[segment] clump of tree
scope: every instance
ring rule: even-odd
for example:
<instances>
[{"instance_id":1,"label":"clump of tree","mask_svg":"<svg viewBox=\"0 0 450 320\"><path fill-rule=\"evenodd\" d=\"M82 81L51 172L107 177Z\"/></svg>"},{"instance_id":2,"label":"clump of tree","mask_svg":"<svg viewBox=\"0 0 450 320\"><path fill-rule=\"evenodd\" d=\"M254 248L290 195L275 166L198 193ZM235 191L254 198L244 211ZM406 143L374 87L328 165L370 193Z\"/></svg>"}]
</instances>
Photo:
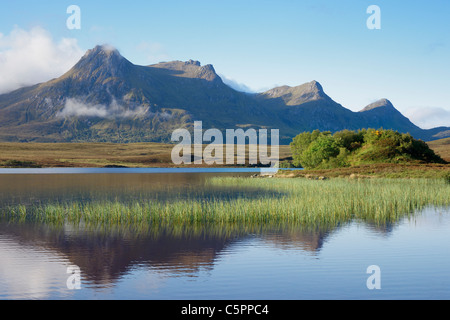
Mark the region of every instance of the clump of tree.
<instances>
[{"instance_id":1,"label":"clump of tree","mask_svg":"<svg viewBox=\"0 0 450 320\"><path fill-rule=\"evenodd\" d=\"M323 169L373 163L399 163L414 162L437 163L447 163L443 159L436 154L424 141L415 139L409 134L403 134L393 130L373 129L366 129L357 131L345 130L333 134L330 132L322 132L318 130L311 132L304 132L295 137L290 145L293 156L293 166L302 167L308 169Z\"/></svg>"}]
</instances>

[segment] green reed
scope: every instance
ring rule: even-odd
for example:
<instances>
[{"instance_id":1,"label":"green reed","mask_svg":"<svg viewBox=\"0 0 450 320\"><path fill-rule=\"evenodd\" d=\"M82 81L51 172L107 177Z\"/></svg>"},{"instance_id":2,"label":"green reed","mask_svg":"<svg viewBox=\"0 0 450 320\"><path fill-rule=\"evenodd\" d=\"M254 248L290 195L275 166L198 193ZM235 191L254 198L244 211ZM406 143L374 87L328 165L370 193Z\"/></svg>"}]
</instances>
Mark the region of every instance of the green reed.
<instances>
[{"instance_id":1,"label":"green reed","mask_svg":"<svg viewBox=\"0 0 450 320\"><path fill-rule=\"evenodd\" d=\"M2 211L1 216L16 221L31 221L61 224L65 223L93 225L122 225L126 226L179 225L213 224L217 225L226 224L252 225L257 224L275 224L279 223L317 227L324 226L334 226L354 220L358 220L380 224L394 222L427 206L450 206L450 185L443 180L425 179L367 179L355 180L339 178L322 181L303 179L282 179L212 178L207 182L210 187L232 188L237 186L260 191L260 195L248 197L242 192L235 197L224 198L220 197L172 199L168 201L149 200L141 199L126 203L118 201L100 201L44 204L29 207L23 206L12 207Z\"/></svg>"}]
</instances>

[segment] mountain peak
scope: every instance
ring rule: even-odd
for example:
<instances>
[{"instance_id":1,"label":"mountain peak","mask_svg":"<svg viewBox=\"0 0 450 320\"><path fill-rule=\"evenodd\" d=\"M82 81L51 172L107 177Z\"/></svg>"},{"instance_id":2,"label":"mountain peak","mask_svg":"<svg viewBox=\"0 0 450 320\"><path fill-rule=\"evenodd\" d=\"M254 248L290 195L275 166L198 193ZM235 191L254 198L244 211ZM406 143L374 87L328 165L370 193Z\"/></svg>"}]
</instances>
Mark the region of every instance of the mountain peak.
<instances>
[{"instance_id":1,"label":"mountain peak","mask_svg":"<svg viewBox=\"0 0 450 320\"><path fill-rule=\"evenodd\" d=\"M359 112L365 112L373 110L382 108L383 109L392 109L396 110L392 103L387 99L383 98L383 99L378 100L371 104L367 106L362 110Z\"/></svg>"},{"instance_id":2,"label":"mountain peak","mask_svg":"<svg viewBox=\"0 0 450 320\"><path fill-rule=\"evenodd\" d=\"M315 80L295 87L285 86L278 87L265 92L263 95L270 98L281 98L285 101L287 105L298 105L302 104L306 102L313 101L321 99L329 99L327 95L324 93L323 88L320 83Z\"/></svg>"},{"instance_id":3,"label":"mountain peak","mask_svg":"<svg viewBox=\"0 0 450 320\"><path fill-rule=\"evenodd\" d=\"M87 51L96 52L115 53L118 52L117 48L108 44L101 44L103 45L98 45L92 49Z\"/></svg>"},{"instance_id":4,"label":"mountain peak","mask_svg":"<svg viewBox=\"0 0 450 320\"><path fill-rule=\"evenodd\" d=\"M192 65L200 67L201 65L202 64L198 61L195 61L191 59L191 60L185 62L185 65Z\"/></svg>"},{"instance_id":5,"label":"mountain peak","mask_svg":"<svg viewBox=\"0 0 450 320\"><path fill-rule=\"evenodd\" d=\"M117 77L127 72L133 65L133 64L123 57L117 49L109 45L97 45L95 48L88 50L80 60L72 69L68 74L75 77L86 77L86 75L103 78Z\"/></svg>"},{"instance_id":6,"label":"mountain peak","mask_svg":"<svg viewBox=\"0 0 450 320\"><path fill-rule=\"evenodd\" d=\"M311 86L310 87L312 91L323 92L323 88L321 84L315 80L314 80L309 83L306 84Z\"/></svg>"},{"instance_id":7,"label":"mountain peak","mask_svg":"<svg viewBox=\"0 0 450 320\"><path fill-rule=\"evenodd\" d=\"M82 58L82 60L85 59L89 60L97 58L106 59L116 58L117 59L124 59L120 53L115 47L109 45L103 44L105 45L98 45L92 49L88 50Z\"/></svg>"},{"instance_id":8,"label":"mountain peak","mask_svg":"<svg viewBox=\"0 0 450 320\"><path fill-rule=\"evenodd\" d=\"M149 67L169 70L177 72L176 76L188 78L197 78L206 80L212 82L221 81L220 77L217 74L213 66L210 64L202 66L199 61L191 60L186 61L179 61L163 62L158 64L152 65Z\"/></svg>"}]
</instances>

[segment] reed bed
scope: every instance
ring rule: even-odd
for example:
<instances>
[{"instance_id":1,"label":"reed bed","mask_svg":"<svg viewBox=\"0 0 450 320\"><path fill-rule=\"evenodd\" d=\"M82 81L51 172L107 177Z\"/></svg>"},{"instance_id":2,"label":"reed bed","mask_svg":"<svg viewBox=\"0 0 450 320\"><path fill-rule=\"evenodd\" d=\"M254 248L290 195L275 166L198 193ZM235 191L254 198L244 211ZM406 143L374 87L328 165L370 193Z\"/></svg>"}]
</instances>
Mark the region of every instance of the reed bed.
<instances>
[{"instance_id":1,"label":"reed bed","mask_svg":"<svg viewBox=\"0 0 450 320\"><path fill-rule=\"evenodd\" d=\"M237 186L254 190L260 190L260 196L247 197L241 193L235 197L225 199L221 197L171 199L171 201L162 201L141 199L127 203L116 201L101 201L58 203L51 203L28 207L23 205L11 207L2 211L3 218L16 221L30 221L61 224L66 223L92 225L137 225L141 226L162 225L186 225L207 224L211 225L236 224L240 225L269 224L288 224L315 227L325 226L330 227L356 220L380 224L396 222L406 216L411 215L427 206L445 207L450 205L450 185L445 180L433 179L367 179L355 180L339 178L322 181L303 179L258 179L220 177L209 179L207 183L210 187L232 188Z\"/></svg>"}]
</instances>

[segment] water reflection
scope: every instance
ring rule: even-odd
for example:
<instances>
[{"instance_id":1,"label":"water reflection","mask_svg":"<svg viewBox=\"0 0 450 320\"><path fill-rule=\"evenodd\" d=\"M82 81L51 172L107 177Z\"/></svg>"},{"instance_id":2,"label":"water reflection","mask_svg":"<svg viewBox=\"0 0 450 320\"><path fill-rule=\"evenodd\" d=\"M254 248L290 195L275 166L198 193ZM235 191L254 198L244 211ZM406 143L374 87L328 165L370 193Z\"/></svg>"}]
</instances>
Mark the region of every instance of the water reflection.
<instances>
[{"instance_id":1,"label":"water reflection","mask_svg":"<svg viewBox=\"0 0 450 320\"><path fill-rule=\"evenodd\" d=\"M190 173L178 173L176 174L91 174L69 175L0 175L0 208L19 204L24 205L35 205L50 202L62 202L98 200L130 202L137 199L154 200L163 200L191 198L207 199L213 197L217 199L236 197L244 195L248 198L262 196L265 191L255 188L242 188L238 186L222 188L204 184L207 179L213 177L248 177L252 173L221 173L217 174L201 173L196 174ZM275 190L271 195L280 196Z\"/></svg>"},{"instance_id":2,"label":"water reflection","mask_svg":"<svg viewBox=\"0 0 450 320\"><path fill-rule=\"evenodd\" d=\"M438 223L433 222L431 231L426 230L421 238L410 232L417 225L426 226L437 219L406 218L396 223L376 224L357 222L315 228L283 223L257 224L235 224L151 225L52 225L40 223L0 221L0 299L62 299L79 298L78 293L70 291L66 288L67 266L80 266L83 282L82 298L87 296L86 292L95 291L101 297L121 298L126 297L172 298L178 294L186 299L196 294L201 298L226 297L239 298L236 293L248 293L244 298L257 298L259 293L265 293L264 299L306 297L323 292L335 292L340 299L339 290L354 281L354 286L347 292L365 294L366 269L369 264L385 262L384 268L392 261L390 270L399 269L399 274L385 275L407 287L403 293L411 293L410 277L404 280L404 271L398 261L402 257L409 259L408 266L421 267L427 262L436 267L435 274L445 274L450 266L448 230L450 220L447 215L438 215ZM178 174L156 175L137 174L103 175L47 175L44 180L41 175L0 175L0 208L18 204L102 200L131 201L135 199L148 199L167 200L186 197L229 199L244 196L248 198L265 196L278 197L283 195L274 191L244 188L238 185L223 189L205 183L211 174ZM195 282L196 288L186 284L186 277ZM223 176L240 176L249 174L227 173ZM397 236L399 229L403 232L403 240ZM424 276L424 286L431 282ZM433 248L434 256L427 256L433 251L428 248ZM321 289L316 288L317 284L323 285ZM218 284L223 291L215 289ZM323 281L324 277L333 281Z\"/></svg>"},{"instance_id":3,"label":"water reflection","mask_svg":"<svg viewBox=\"0 0 450 320\"><path fill-rule=\"evenodd\" d=\"M339 299L339 289L353 283L356 296L369 294L364 288L366 267L374 263L381 263L386 273L385 284L396 282L406 288L402 291L385 290L382 294L424 294L412 291L410 276L432 267L437 269L423 274L423 287L430 283L429 276L446 274L450 261L444 252L448 252L448 229L450 221L448 215L435 214L430 217L405 218L396 225L379 226L354 222L344 225L318 229L283 224L263 225L242 225L154 226L146 230L131 227L105 226L90 227L66 225L62 226L26 223L0 223L0 299L69 299L77 297L77 293L66 289L67 267L74 265L81 268L83 283L83 298L91 292L96 292L95 297L127 298L127 294L139 297L162 298L175 295L180 291L184 298L196 293L203 299L210 294L236 295L236 288L250 287L251 292L247 299L261 290L269 290L266 297L276 298L283 297L283 292L310 299L310 294L328 293ZM398 264L402 256L407 260L409 276L402 277L404 270ZM219 284L223 291L211 292L214 281L208 288L208 281L220 279ZM430 252L436 237L444 241L440 247L433 246ZM327 285L335 284L342 287L333 287L335 291L326 291ZM195 287L185 284L188 278L194 279ZM426 233L413 232L418 224ZM170 284L177 278L183 279L174 287ZM438 288L442 292L444 284L439 283ZM385 237L390 237L388 247ZM252 278L259 279L255 284ZM326 287L320 289L317 284ZM398 274L392 271L398 269Z\"/></svg>"},{"instance_id":4,"label":"water reflection","mask_svg":"<svg viewBox=\"0 0 450 320\"><path fill-rule=\"evenodd\" d=\"M188 274L195 275L201 269L212 269L220 253L234 243L239 242L256 235L272 246L279 248L297 248L305 251L316 252L320 250L327 236L332 230L301 230L287 226L216 226L200 226L194 229L188 228L179 230L179 226L172 228L151 229L147 234L141 231L137 234L131 229L120 227L111 230L105 229L89 230L72 226L67 226L60 228L38 224L22 224L0 223L0 233L4 242L12 241L22 248L32 248L39 251L45 250L69 263L80 267L86 280L98 286L109 286L121 278L136 266L143 266L164 271L168 271L172 274ZM1 264L5 265L6 261L2 260ZM21 251L14 248L16 252Z\"/></svg>"}]
</instances>

